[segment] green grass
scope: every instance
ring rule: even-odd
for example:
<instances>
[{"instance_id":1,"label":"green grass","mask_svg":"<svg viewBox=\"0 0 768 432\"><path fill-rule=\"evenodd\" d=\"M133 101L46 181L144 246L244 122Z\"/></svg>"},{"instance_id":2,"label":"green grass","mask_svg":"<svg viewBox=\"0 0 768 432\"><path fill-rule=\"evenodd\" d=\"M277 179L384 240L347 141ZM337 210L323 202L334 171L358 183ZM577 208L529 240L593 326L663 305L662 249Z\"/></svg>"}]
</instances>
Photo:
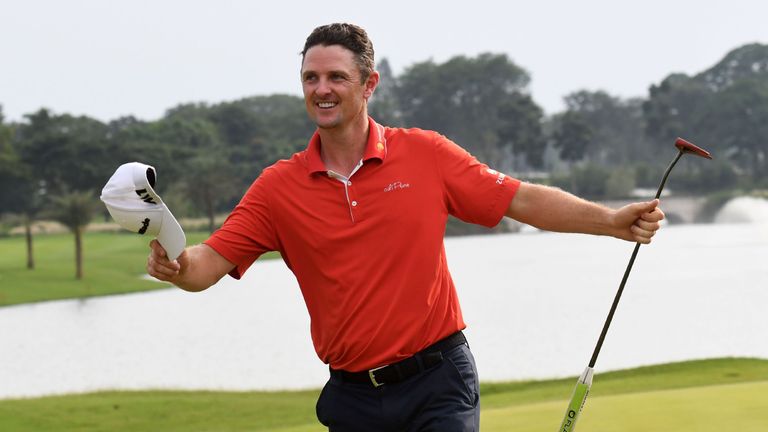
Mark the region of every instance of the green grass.
<instances>
[{"instance_id":1,"label":"green grass","mask_svg":"<svg viewBox=\"0 0 768 432\"><path fill-rule=\"evenodd\" d=\"M768 431L768 360L750 359L718 359L670 364L595 375L595 383L577 428L580 432L618 431L627 432L711 432L729 430L744 432ZM0 401L0 431L17 432L57 432L228 431L319 432L325 430L315 420L314 407L319 390L296 392L105 392L89 394ZM483 432L554 432L559 426L576 377L560 380L502 383L485 383L480 387L483 395L481 424Z\"/></svg>"},{"instance_id":2,"label":"green grass","mask_svg":"<svg viewBox=\"0 0 768 432\"><path fill-rule=\"evenodd\" d=\"M681 388L760 381L768 381L768 360L760 359L728 358L722 359L688 361L603 373L597 370L594 377L590 398L611 395ZM558 380L513 382L507 383L482 383L483 406L489 408L527 403L534 401L551 401L569 397L577 378L567 378Z\"/></svg>"},{"instance_id":3,"label":"green grass","mask_svg":"<svg viewBox=\"0 0 768 432\"><path fill-rule=\"evenodd\" d=\"M575 430L586 432L720 432L727 431L750 432L765 432L768 428L768 381L627 394L589 398ZM556 432L565 411L565 401L549 402L498 408L484 411L481 422L483 431Z\"/></svg>"},{"instance_id":4,"label":"green grass","mask_svg":"<svg viewBox=\"0 0 768 432\"><path fill-rule=\"evenodd\" d=\"M143 291L168 287L170 285L141 279L145 272L149 238L128 233L94 233L84 235L84 279L75 280L74 237L70 234L60 234L38 235L34 237L35 270L26 269L26 243L23 237L0 238L0 306L59 299L78 298ZM190 231L187 235L187 244L197 244L207 238L207 233Z\"/></svg>"},{"instance_id":5,"label":"green grass","mask_svg":"<svg viewBox=\"0 0 768 432\"><path fill-rule=\"evenodd\" d=\"M102 431L106 432L119 431L134 432L149 431L254 431L299 430L304 426L315 427L305 430L317 430L314 409L319 391L249 393L225 392L112 392L12 401L0 401L0 431Z\"/></svg>"}]
</instances>

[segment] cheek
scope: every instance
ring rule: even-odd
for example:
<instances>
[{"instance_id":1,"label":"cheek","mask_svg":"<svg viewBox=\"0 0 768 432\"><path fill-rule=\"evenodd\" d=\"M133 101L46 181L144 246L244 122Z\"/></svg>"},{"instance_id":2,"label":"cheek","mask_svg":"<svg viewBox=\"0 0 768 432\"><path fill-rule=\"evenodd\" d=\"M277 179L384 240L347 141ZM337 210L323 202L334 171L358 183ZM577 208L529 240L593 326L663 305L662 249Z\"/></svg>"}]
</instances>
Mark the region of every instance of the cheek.
<instances>
[{"instance_id":1,"label":"cheek","mask_svg":"<svg viewBox=\"0 0 768 432\"><path fill-rule=\"evenodd\" d=\"M305 98L311 96L314 92L316 88L316 84L306 82L302 80L302 90Z\"/></svg>"},{"instance_id":2,"label":"cheek","mask_svg":"<svg viewBox=\"0 0 768 432\"><path fill-rule=\"evenodd\" d=\"M313 105L311 98L309 96L305 95L304 101L306 106L309 107Z\"/></svg>"}]
</instances>

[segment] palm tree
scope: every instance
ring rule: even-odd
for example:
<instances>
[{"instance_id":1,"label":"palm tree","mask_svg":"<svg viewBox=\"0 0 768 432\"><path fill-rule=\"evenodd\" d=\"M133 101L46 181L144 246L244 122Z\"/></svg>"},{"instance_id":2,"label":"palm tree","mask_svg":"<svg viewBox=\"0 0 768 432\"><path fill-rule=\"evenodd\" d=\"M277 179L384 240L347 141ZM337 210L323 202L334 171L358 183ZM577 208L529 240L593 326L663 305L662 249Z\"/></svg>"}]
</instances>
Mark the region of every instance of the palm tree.
<instances>
[{"instance_id":1,"label":"palm tree","mask_svg":"<svg viewBox=\"0 0 768 432\"><path fill-rule=\"evenodd\" d=\"M48 216L66 226L75 236L76 279L80 280L83 276L82 255L83 246L82 239L82 235L86 227L99 207L98 203L89 192L76 192L66 192L51 198L51 205Z\"/></svg>"}]
</instances>

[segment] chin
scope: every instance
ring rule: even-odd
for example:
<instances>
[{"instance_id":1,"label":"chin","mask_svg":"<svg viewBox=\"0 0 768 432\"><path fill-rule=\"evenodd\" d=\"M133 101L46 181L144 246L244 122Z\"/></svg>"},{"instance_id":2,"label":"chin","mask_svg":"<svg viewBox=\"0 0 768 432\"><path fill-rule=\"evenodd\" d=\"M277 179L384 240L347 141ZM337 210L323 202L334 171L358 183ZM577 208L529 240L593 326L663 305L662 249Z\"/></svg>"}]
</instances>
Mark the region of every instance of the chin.
<instances>
[{"instance_id":1,"label":"chin","mask_svg":"<svg viewBox=\"0 0 768 432\"><path fill-rule=\"evenodd\" d=\"M331 119L321 119L315 118L315 122L318 128L325 129L332 129L338 126L342 123L341 119L337 118Z\"/></svg>"}]
</instances>

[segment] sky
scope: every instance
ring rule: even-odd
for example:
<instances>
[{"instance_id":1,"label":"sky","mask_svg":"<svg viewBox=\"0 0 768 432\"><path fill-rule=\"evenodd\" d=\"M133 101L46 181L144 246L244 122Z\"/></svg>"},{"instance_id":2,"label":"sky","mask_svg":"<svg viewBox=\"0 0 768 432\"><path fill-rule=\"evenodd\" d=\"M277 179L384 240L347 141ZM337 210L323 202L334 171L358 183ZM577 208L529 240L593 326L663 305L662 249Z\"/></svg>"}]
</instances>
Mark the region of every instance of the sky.
<instances>
[{"instance_id":1,"label":"sky","mask_svg":"<svg viewBox=\"0 0 768 432\"><path fill-rule=\"evenodd\" d=\"M0 0L0 101L6 120L16 121L43 107L60 114L85 115L106 121L129 115L145 120L159 119L167 109L182 103L201 102L212 104L250 96L280 93L300 95L300 52L307 35L317 26L333 22L351 22L365 27L374 44L377 59L388 58L395 75L416 62L431 60L441 63L456 55L473 56L483 52L504 53L532 76L528 91L548 115L563 110L563 96L578 90L602 90L622 98L647 96L649 85L657 84L671 73L696 74L714 65L731 50L749 43L768 43L768 2L761 0L652 0L636 1L598 0L474 1L393 0L373 2L338 0L333 2L216 0Z\"/></svg>"}]
</instances>

